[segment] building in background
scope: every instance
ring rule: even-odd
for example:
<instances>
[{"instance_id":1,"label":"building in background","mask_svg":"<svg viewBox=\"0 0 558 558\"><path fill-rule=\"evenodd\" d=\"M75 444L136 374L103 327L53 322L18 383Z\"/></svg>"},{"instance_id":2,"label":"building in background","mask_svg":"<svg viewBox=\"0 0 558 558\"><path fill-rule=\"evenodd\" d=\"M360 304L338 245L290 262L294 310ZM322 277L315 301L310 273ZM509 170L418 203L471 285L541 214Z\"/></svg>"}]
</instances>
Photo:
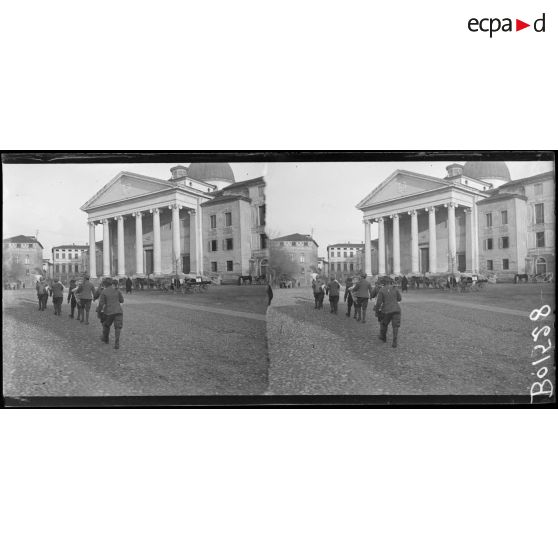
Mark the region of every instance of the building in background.
<instances>
[{"instance_id":1,"label":"building in background","mask_svg":"<svg viewBox=\"0 0 558 558\"><path fill-rule=\"evenodd\" d=\"M259 178L236 183L231 166L227 163L193 163L188 166L178 165L171 168L171 178L164 180L128 172L121 172L80 208L88 214L89 244L99 246L96 240L96 225L102 225L101 262L98 266L98 252L89 255L89 271L92 277L103 276L159 277L185 273L200 275L214 273L232 281L243 275L266 275L268 260L267 238L265 234L265 181Z\"/></svg>"},{"instance_id":2,"label":"building in background","mask_svg":"<svg viewBox=\"0 0 558 558\"><path fill-rule=\"evenodd\" d=\"M351 277L363 270L362 259L364 248L364 244L342 243L327 245L327 252L329 263L329 274L339 280L346 280L347 277Z\"/></svg>"},{"instance_id":3,"label":"building in background","mask_svg":"<svg viewBox=\"0 0 558 558\"><path fill-rule=\"evenodd\" d=\"M318 243L309 235L296 233L289 235L280 237L270 240L270 265L273 270L273 279L276 280L283 276L302 286L307 286L311 284L311 273L318 272Z\"/></svg>"},{"instance_id":4,"label":"building in background","mask_svg":"<svg viewBox=\"0 0 558 558\"><path fill-rule=\"evenodd\" d=\"M356 206L363 212L365 227L365 240L371 248L365 251L365 269L367 273L375 273L372 263L371 222L378 223L378 274L409 274L467 272L495 272L500 280L512 280L516 274L553 273L555 268L554 208L555 184L554 171L519 180L512 181L506 163L497 161L476 161L446 166L447 174L443 179L403 170L395 171Z\"/></svg>"},{"instance_id":5,"label":"building in background","mask_svg":"<svg viewBox=\"0 0 558 558\"><path fill-rule=\"evenodd\" d=\"M68 283L70 279L79 277L87 271L87 258L89 247L87 244L66 244L52 247L52 273L53 277L58 277L64 284Z\"/></svg>"},{"instance_id":6,"label":"building in background","mask_svg":"<svg viewBox=\"0 0 558 558\"><path fill-rule=\"evenodd\" d=\"M213 199L207 201L202 204L202 234L204 241L204 270L220 275L222 282L237 282L240 276L267 277L269 256L268 239L265 231L266 217L265 185L262 177L228 185L215 192Z\"/></svg>"},{"instance_id":7,"label":"building in background","mask_svg":"<svg viewBox=\"0 0 558 558\"><path fill-rule=\"evenodd\" d=\"M3 239L3 284L10 283L26 288L35 286L37 275L42 275L43 269L43 246L35 236L18 235L13 237Z\"/></svg>"},{"instance_id":8,"label":"building in background","mask_svg":"<svg viewBox=\"0 0 558 558\"><path fill-rule=\"evenodd\" d=\"M320 273L326 276L329 276L329 268L330 270L329 261L324 257L318 257L318 269Z\"/></svg>"}]
</instances>

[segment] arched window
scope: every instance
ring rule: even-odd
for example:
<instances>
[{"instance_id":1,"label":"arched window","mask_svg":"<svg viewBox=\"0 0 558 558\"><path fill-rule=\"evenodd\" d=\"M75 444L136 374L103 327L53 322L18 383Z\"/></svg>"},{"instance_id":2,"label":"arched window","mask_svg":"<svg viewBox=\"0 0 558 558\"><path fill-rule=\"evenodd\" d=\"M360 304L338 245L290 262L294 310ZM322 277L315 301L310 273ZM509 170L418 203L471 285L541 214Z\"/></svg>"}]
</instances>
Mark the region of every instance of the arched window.
<instances>
[{"instance_id":1,"label":"arched window","mask_svg":"<svg viewBox=\"0 0 558 558\"><path fill-rule=\"evenodd\" d=\"M539 257L536 262L536 273L537 275L542 274L546 274L547 268L547 266L545 258Z\"/></svg>"}]
</instances>

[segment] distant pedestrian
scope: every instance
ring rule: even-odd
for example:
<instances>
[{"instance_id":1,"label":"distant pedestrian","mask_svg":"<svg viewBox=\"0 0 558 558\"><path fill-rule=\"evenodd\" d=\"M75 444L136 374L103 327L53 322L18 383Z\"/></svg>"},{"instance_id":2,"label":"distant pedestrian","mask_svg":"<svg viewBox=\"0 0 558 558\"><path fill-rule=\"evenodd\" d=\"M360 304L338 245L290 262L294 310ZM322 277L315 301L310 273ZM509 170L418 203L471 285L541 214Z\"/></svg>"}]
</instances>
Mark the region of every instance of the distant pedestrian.
<instances>
[{"instance_id":1,"label":"distant pedestrian","mask_svg":"<svg viewBox=\"0 0 558 558\"><path fill-rule=\"evenodd\" d=\"M312 284L312 288L314 296L315 302L315 309L319 309L323 308L324 290L324 283L320 276L316 275L315 279L313 279Z\"/></svg>"},{"instance_id":2,"label":"distant pedestrian","mask_svg":"<svg viewBox=\"0 0 558 558\"><path fill-rule=\"evenodd\" d=\"M349 317L351 316L351 310L353 306L353 298L352 294L353 284L353 277L348 277L346 281L345 287L344 300L347 305L347 309L346 316ZM355 311L356 314L356 308Z\"/></svg>"},{"instance_id":3,"label":"distant pedestrian","mask_svg":"<svg viewBox=\"0 0 558 558\"><path fill-rule=\"evenodd\" d=\"M46 307L46 300L48 297L48 293L46 289L46 283L44 279L40 279L36 284L37 295L39 307L39 311L44 311Z\"/></svg>"},{"instance_id":4,"label":"distant pedestrian","mask_svg":"<svg viewBox=\"0 0 558 558\"><path fill-rule=\"evenodd\" d=\"M132 279L129 277L127 277L125 284L127 294L131 294L132 290Z\"/></svg>"},{"instance_id":5,"label":"distant pedestrian","mask_svg":"<svg viewBox=\"0 0 558 558\"><path fill-rule=\"evenodd\" d=\"M103 322L103 334L100 339L105 343L109 343L110 328L114 323L115 339L114 349L119 349L119 343L121 331L123 324L123 311L120 304L124 302L123 296L120 290L114 287L110 279L105 282L105 287L100 296L99 307L98 311L106 316Z\"/></svg>"},{"instance_id":6,"label":"distant pedestrian","mask_svg":"<svg viewBox=\"0 0 558 558\"><path fill-rule=\"evenodd\" d=\"M60 316L61 314L61 310L63 299L63 295L64 287L57 277L55 278L52 287L52 293L54 309L54 314Z\"/></svg>"},{"instance_id":7,"label":"distant pedestrian","mask_svg":"<svg viewBox=\"0 0 558 558\"><path fill-rule=\"evenodd\" d=\"M405 292L407 292L408 288L408 280L406 276L407 275L404 275L401 282L402 291Z\"/></svg>"},{"instance_id":8,"label":"distant pedestrian","mask_svg":"<svg viewBox=\"0 0 558 558\"><path fill-rule=\"evenodd\" d=\"M401 300L401 294L397 288L392 285L391 279L385 277L384 285L378 295L375 308L378 312L382 314L382 318L379 338L386 343L387 337L388 324L392 323L393 337L392 347L397 347L398 332L401 322L401 309L399 303Z\"/></svg>"},{"instance_id":9,"label":"distant pedestrian","mask_svg":"<svg viewBox=\"0 0 558 558\"><path fill-rule=\"evenodd\" d=\"M362 321L362 323L366 323L366 313L368 302L372 297L372 287L370 283L367 279L366 273L362 273L359 280L355 286L352 293L356 309L357 321Z\"/></svg>"},{"instance_id":10,"label":"distant pedestrian","mask_svg":"<svg viewBox=\"0 0 558 558\"><path fill-rule=\"evenodd\" d=\"M67 303L71 304L71 313L69 314L69 318L74 319L74 314L77 303L75 296L75 293L73 292L76 288L76 283L75 279L71 279L69 284L67 300Z\"/></svg>"},{"instance_id":11,"label":"distant pedestrian","mask_svg":"<svg viewBox=\"0 0 558 558\"><path fill-rule=\"evenodd\" d=\"M268 282L267 288L268 304L269 307L273 298L273 291L271 286Z\"/></svg>"},{"instance_id":12,"label":"distant pedestrian","mask_svg":"<svg viewBox=\"0 0 558 558\"><path fill-rule=\"evenodd\" d=\"M95 288L90 281L90 276L85 274L83 283L79 286L76 292L79 296L83 310L80 321L82 323L89 324L89 314L93 297L95 292ZM84 313L85 315L85 322L84 319Z\"/></svg>"},{"instance_id":13,"label":"distant pedestrian","mask_svg":"<svg viewBox=\"0 0 558 558\"><path fill-rule=\"evenodd\" d=\"M334 278L330 276L330 280L326 288L326 292L329 296L330 308L330 313L338 314L338 308L339 294L341 286L339 282Z\"/></svg>"}]
</instances>

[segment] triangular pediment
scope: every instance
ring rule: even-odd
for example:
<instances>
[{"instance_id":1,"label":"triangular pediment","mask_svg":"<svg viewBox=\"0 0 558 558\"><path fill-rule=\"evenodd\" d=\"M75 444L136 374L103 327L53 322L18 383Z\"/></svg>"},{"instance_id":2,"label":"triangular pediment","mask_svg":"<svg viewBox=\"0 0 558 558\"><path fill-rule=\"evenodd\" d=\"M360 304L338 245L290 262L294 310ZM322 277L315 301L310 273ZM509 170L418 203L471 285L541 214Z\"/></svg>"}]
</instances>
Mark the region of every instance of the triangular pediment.
<instances>
[{"instance_id":1,"label":"triangular pediment","mask_svg":"<svg viewBox=\"0 0 558 558\"><path fill-rule=\"evenodd\" d=\"M163 192L174 189L173 185L165 181L126 172L121 172L81 207L82 210L87 211L103 205L120 202L142 196L159 192Z\"/></svg>"},{"instance_id":2,"label":"triangular pediment","mask_svg":"<svg viewBox=\"0 0 558 558\"><path fill-rule=\"evenodd\" d=\"M370 206L412 195L418 194L450 185L448 182L437 178L406 171L397 170L393 173L378 186L365 198L357 205L357 209L363 209Z\"/></svg>"}]
</instances>

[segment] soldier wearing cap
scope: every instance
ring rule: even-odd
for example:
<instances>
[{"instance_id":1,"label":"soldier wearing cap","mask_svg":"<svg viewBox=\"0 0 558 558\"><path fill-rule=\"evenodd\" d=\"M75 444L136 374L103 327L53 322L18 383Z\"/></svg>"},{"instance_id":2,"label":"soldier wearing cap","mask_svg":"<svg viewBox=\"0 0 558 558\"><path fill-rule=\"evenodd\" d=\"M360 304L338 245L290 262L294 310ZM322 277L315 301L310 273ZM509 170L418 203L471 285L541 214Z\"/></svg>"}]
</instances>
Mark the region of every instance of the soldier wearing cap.
<instances>
[{"instance_id":1,"label":"soldier wearing cap","mask_svg":"<svg viewBox=\"0 0 558 558\"><path fill-rule=\"evenodd\" d=\"M81 323L89 324L89 314L91 306L91 303L95 293L95 288L90 281L90 277L87 273L84 277L83 283L77 288L76 293L80 301L82 308L82 312L80 318ZM85 315L85 323L84 320L84 313Z\"/></svg>"},{"instance_id":2,"label":"soldier wearing cap","mask_svg":"<svg viewBox=\"0 0 558 558\"><path fill-rule=\"evenodd\" d=\"M359 280L354 287L352 293L353 299L355 303L355 310L357 321L361 321L362 316L362 323L366 323L366 311L368 303L368 300L372 298L373 290L371 284L366 278L367 277L366 273L362 273Z\"/></svg>"},{"instance_id":3,"label":"soldier wearing cap","mask_svg":"<svg viewBox=\"0 0 558 558\"><path fill-rule=\"evenodd\" d=\"M105 288L100 295L98 313L104 315L104 320L102 321L103 329L102 341L108 344L109 342L110 327L114 324L115 336L115 343L114 348L119 350L119 342L121 330L123 326L123 311L121 305L124 301L123 295L119 289L114 287L113 282L109 279L105 279L103 284Z\"/></svg>"},{"instance_id":4,"label":"soldier wearing cap","mask_svg":"<svg viewBox=\"0 0 558 558\"><path fill-rule=\"evenodd\" d=\"M393 338L392 347L397 347L398 330L401 322L401 309L399 303L401 300L401 294L397 288L393 286L391 278L384 276L383 281L384 285L380 290L377 296L375 308L377 315L382 315L380 334L379 339L386 342L387 331L390 323L392 324Z\"/></svg>"}]
</instances>

